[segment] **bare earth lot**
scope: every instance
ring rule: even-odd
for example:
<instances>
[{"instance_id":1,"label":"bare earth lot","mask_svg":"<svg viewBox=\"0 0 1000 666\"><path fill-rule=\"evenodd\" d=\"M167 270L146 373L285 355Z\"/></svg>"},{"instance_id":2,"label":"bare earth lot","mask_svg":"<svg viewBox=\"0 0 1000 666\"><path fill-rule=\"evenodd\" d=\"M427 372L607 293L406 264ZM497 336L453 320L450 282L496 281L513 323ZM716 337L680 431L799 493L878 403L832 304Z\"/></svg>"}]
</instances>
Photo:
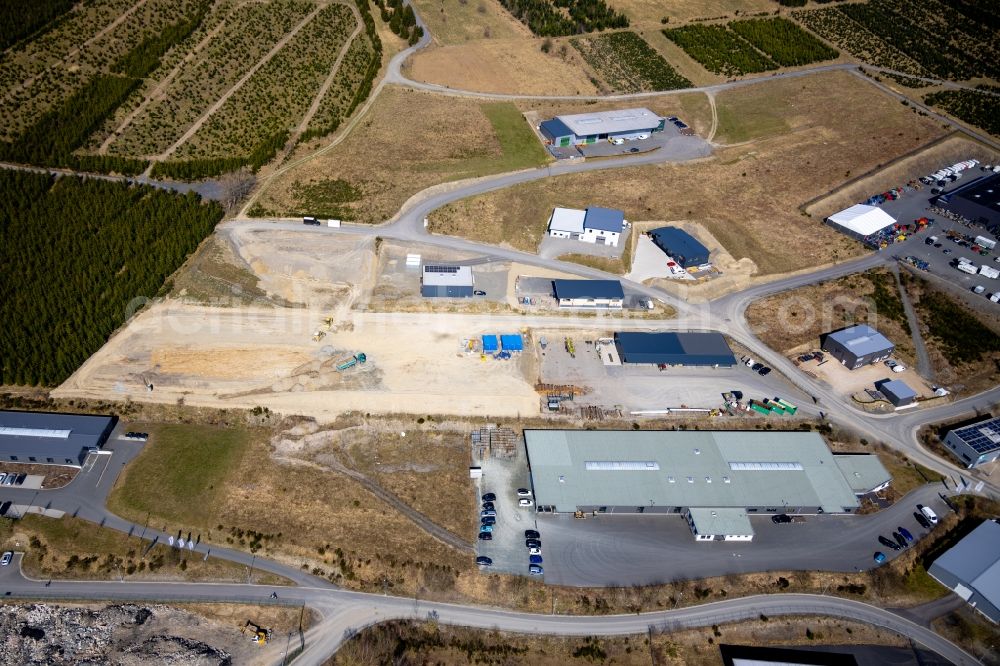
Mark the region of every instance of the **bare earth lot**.
<instances>
[{"instance_id":1,"label":"bare earth lot","mask_svg":"<svg viewBox=\"0 0 1000 666\"><path fill-rule=\"evenodd\" d=\"M851 173L870 169L944 133L938 125L919 116L847 73L833 72L729 91L718 96L717 103L731 114L721 140L732 140L737 134L742 145L717 150L715 159L685 164L668 164L563 176L465 200L438 210L431 218L434 231L482 240L485 227L477 221L488 219L491 238L498 224L508 239L518 235L526 241L538 241L552 207L603 204L623 208L627 219L686 219L703 225L737 260L747 257L755 263L761 276L806 269L859 255L861 246L796 210L801 204L839 185ZM856 111L848 117L830 105L828 91L836 88Z\"/></svg>"}]
</instances>

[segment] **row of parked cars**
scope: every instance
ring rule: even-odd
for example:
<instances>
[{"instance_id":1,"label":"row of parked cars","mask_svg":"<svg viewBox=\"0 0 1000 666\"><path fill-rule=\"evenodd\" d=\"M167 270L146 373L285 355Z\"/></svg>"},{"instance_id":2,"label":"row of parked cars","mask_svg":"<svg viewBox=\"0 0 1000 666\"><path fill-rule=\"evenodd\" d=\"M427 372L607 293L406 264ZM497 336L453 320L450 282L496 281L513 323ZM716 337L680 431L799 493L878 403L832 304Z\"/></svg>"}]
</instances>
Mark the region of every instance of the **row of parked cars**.
<instances>
[{"instance_id":1,"label":"row of parked cars","mask_svg":"<svg viewBox=\"0 0 1000 666\"><path fill-rule=\"evenodd\" d=\"M878 543L894 551L899 551L908 548L915 540L911 532L904 527L900 526L891 534L891 539L882 535L878 535ZM933 510L923 505L917 504L917 511L913 514L918 524L925 529L930 529L939 522L939 518ZM882 565L887 559L886 555L878 550L874 555L875 562Z\"/></svg>"},{"instance_id":2,"label":"row of parked cars","mask_svg":"<svg viewBox=\"0 0 1000 666\"><path fill-rule=\"evenodd\" d=\"M745 365L762 376L765 376L771 372L771 369L763 364L755 361L750 356L744 356L741 360Z\"/></svg>"},{"instance_id":3,"label":"row of parked cars","mask_svg":"<svg viewBox=\"0 0 1000 666\"><path fill-rule=\"evenodd\" d=\"M0 473L0 486L19 486L23 484L27 475L23 473Z\"/></svg>"}]
</instances>

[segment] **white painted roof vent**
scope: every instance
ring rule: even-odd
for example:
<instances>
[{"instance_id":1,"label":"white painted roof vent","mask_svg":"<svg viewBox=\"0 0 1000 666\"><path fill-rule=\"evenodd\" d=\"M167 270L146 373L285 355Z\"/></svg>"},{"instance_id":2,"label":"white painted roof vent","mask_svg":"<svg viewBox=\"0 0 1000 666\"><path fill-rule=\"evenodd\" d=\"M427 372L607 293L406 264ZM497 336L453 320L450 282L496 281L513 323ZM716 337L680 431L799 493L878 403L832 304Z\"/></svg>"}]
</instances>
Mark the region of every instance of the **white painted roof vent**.
<instances>
[{"instance_id":1,"label":"white painted roof vent","mask_svg":"<svg viewBox=\"0 0 1000 666\"><path fill-rule=\"evenodd\" d=\"M688 483L694 483L694 480L692 476L686 476Z\"/></svg>"},{"instance_id":2,"label":"white painted roof vent","mask_svg":"<svg viewBox=\"0 0 1000 666\"><path fill-rule=\"evenodd\" d=\"M699 448L695 448L693 451L695 455L700 455L701 452Z\"/></svg>"}]
</instances>

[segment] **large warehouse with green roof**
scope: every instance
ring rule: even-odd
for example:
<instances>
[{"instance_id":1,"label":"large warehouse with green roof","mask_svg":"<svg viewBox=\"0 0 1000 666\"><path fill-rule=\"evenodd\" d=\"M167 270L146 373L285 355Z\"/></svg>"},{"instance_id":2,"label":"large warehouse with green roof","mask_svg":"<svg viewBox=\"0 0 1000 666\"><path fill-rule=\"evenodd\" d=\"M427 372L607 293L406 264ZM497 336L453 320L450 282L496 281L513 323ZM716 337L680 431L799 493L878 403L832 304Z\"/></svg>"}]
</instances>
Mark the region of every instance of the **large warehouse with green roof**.
<instances>
[{"instance_id":1,"label":"large warehouse with green roof","mask_svg":"<svg viewBox=\"0 0 1000 666\"><path fill-rule=\"evenodd\" d=\"M819 434L811 432L701 431L619 431L525 430L524 434L537 510L545 512L615 514L669 513L684 514L698 540L749 540L753 534L748 515L757 514L796 513L853 513L859 506L859 496L885 487L891 478L876 456L850 456L849 464L842 465Z\"/></svg>"}]
</instances>

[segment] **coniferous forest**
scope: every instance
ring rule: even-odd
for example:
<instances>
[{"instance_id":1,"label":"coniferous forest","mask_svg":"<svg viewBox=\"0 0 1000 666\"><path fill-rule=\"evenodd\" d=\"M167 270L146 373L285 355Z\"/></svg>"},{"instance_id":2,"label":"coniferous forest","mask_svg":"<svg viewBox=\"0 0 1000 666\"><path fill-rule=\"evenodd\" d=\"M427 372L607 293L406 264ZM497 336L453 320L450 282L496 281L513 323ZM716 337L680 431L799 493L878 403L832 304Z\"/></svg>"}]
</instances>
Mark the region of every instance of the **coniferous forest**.
<instances>
[{"instance_id":1,"label":"coniferous forest","mask_svg":"<svg viewBox=\"0 0 1000 666\"><path fill-rule=\"evenodd\" d=\"M124 322L136 297L154 297L168 278L223 217L223 209L215 203L203 203L196 194L179 195L145 186L2 170L0 174L0 346L2 384L55 385L66 379Z\"/></svg>"}]
</instances>

